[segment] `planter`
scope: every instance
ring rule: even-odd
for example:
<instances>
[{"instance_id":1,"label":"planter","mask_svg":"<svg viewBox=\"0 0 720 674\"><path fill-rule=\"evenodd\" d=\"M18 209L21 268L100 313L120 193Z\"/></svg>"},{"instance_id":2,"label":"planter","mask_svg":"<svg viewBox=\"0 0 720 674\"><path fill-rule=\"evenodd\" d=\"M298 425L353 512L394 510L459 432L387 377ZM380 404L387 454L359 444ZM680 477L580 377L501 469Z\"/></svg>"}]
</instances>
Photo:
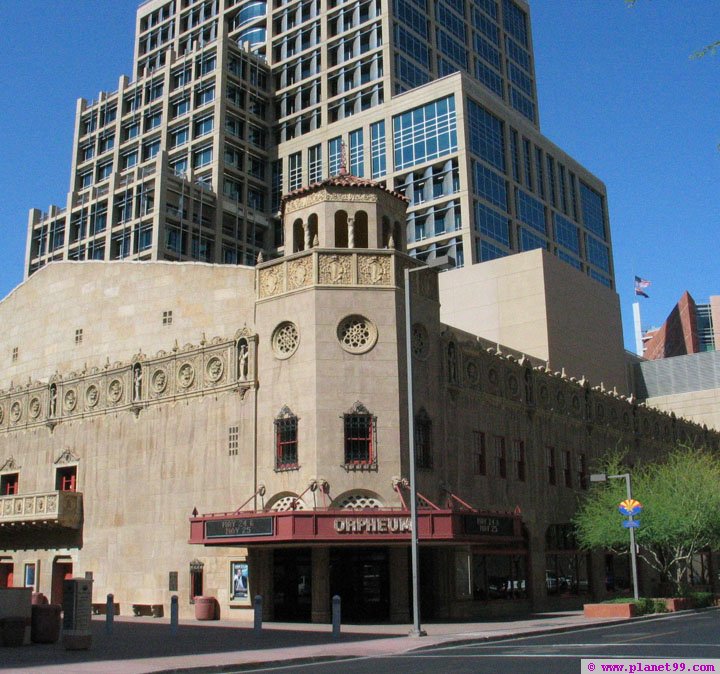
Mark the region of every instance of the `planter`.
<instances>
[{"instance_id":1,"label":"planter","mask_svg":"<svg viewBox=\"0 0 720 674\"><path fill-rule=\"evenodd\" d=\"M619 603L613 604L610 603L606 604L584 604L584 616L587 618L631 618L637 616L637 608L635 604L631 603Z\"/></svg>"},{"instance_id":2,"label":"planter","mask_svg":"<svg viewBox=\"0 0 720 674\"><path fill-rule=\"evenodd\" d=\"M669 612L673 612L682 610L686 610L694 608L694 603L692 598L688 597L683 597L679 598L668 598L665 600L667 609Z\"/></svg>"},{"instance_id":3,"label":"planter","mask_svg":"<svg viewBox=\"0 0 720 674\"><path fill-rule=\"evenodd\" d=\"M2 646L13 647L21 646L24 644L27 619L20 617L6 617L0 621L1 626L2 642Z\"/></svg>"},{"instance_id":4,"label":"planter","mask_svg":"<svg viewBox=\"0 0 720 674\"><path fill-rule=\"evenodd\" d=\"M209 596L199 596L195 598L195 616L197 620L205 621L210 620L215 620L219 619L219 605L215 597Z\"/></svg>"},{"instance_id":5,"label":"planter","mask_svg":"<svg viewBox=\"0 0 720 674\"><path fill-rule=\"evenodd\" d=\"M59 640L61 623L61 605L57 604L32 605L31 630L31 641L34 643L55 643Z\"/></svg>"}]
</instances>

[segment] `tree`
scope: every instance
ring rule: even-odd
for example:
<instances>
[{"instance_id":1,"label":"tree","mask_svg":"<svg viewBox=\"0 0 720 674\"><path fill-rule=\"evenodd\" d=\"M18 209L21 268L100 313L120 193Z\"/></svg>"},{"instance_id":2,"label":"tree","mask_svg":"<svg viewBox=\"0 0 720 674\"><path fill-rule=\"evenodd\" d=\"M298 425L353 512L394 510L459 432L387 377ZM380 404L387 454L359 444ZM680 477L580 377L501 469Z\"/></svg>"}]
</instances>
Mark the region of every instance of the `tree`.
<instances>
[{"instance_id":1,"label":"tree","mask_svg":"<svg viewBox=\"0 0 720 674\"><path fill-rule=\"evenodd\" d=\"M639 557L660 574L661 580L670 583L676 593L681 594L688 581L688 571L694 555L706 550L720 548L720 457L705 450L681 446L668 455L664 461L648 464L630 469L622 465L622 457L616 454L607 457L602 468L609 476L632 472L633 497L642 503L641 524L635 533ZM593 487L582 502L574 519L580 546L585 549L606 548L620 554L629 554L629 537L627 529L622 527L623 516L618 512L618 506L626 497L624 480L609 480Z\"/></svg>"}]
</instances>

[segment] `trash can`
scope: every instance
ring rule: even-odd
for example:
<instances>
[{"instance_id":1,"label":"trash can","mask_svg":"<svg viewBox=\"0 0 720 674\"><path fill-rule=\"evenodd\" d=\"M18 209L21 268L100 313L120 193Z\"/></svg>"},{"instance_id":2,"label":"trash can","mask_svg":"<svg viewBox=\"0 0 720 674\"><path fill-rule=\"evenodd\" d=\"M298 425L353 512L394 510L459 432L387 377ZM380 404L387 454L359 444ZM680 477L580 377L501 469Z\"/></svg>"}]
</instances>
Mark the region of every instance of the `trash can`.
<instances>
[{"instance_id":1,"label":"trash can","mask_svg":"<svg viewBox=\"0 0 720 674\"><path fill-rule=\"evenodd\" d=\"M25 631L27 622L26 618L20 617L6 617L0 621L1 625L2 641L3 646L14 647L23 645L25 638Z\"/></svg>"},{"instance_id":2,"label":"trash can","mask_svg":"<svg viewBox=\"0 0 720 674\"><path fill-rule=\"evenodd\" d=\"M34 643L55 643L59 640L61 624L61 605L57 604L42 604L38 605L33 605L31 611L31 641Z\"/></svg>"},{"instance_id":3,"label":"trash can","mask_svg":"<svg viewBox=\"0 0 720 674\"><path fill-rule=\"evenodd\" d=\"M211 596L197 596L195 599L195 616L197 620L215 620L219 618L219 605L215 597Z\"/></svg>"}]
</instances>

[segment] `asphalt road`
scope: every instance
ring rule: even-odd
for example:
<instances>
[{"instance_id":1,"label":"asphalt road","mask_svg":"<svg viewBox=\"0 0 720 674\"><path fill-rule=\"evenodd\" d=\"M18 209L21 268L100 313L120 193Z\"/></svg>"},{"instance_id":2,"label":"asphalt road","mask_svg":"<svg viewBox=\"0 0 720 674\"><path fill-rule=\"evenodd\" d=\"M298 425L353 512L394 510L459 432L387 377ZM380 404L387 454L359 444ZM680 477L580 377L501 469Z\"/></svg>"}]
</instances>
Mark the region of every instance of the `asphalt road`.
<instances>
[{"instance_id":1,"label":"asphalt road","mask_svg":"<svg viewBox=\"0 0 720 674\"><path fill-rule=\"evenodd\" d=\"M388 672L395 674L436 674L440 673L465 674L578 674L581 670L581 658L633 658L627 662L636 662L640 658L714 658L718 660L717 671L720 672L720 614L716 610L700 613L682 614L606 627L586 628L558 634L438 647L390 657L369 657L331 660L326 662L270 664L259 667L234 670L241 673L261 672L329 674L339 672L343 674L373 674Z\"/></svg>"}]
</instances>

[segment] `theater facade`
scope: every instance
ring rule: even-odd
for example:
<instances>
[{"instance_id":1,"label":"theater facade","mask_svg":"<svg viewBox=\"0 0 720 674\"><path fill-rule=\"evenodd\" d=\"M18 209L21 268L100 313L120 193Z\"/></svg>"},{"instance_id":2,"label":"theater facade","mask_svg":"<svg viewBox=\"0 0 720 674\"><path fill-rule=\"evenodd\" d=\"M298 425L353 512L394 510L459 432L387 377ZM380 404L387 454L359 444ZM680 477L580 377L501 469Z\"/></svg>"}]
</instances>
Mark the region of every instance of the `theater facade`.
<instances>
[{"instance_id":1,"label":"theater facade","mask_svg":"<svg viewBox=\"0 0 720 674\"><path fill-rule=\"evenodd\" d=\"M57 262L40 269L0 303L4 360L0 388L0 586L30 586L58 601L65 576L92 576L97 605L112 592L121 614L169 612L170 597L178 595L182 617L192 616L195 596L216 596L223 618L249 619L252 597L262 594L265 619L326 622L335 593L343 599L343 619L350 622L408 622L410 538L406 329L411 330L422 610L424 619L465 619L573 606L628 584L625 561L576 549L570 521L593 464L611 448L627 448L631 462L660 456L679 440L718 447L718 434L561 371L549 371L545 363L440 322L437 272L405 253L405 198L371 181L340 175L289 194L283 199L284 255L251 268L197 263ZM411 325L405 325L405 301L411 297ZM404 287L403 270L412 269L410 289ZM707 555L708 583L713 560Z\"/></svg>"}]
</instances>

